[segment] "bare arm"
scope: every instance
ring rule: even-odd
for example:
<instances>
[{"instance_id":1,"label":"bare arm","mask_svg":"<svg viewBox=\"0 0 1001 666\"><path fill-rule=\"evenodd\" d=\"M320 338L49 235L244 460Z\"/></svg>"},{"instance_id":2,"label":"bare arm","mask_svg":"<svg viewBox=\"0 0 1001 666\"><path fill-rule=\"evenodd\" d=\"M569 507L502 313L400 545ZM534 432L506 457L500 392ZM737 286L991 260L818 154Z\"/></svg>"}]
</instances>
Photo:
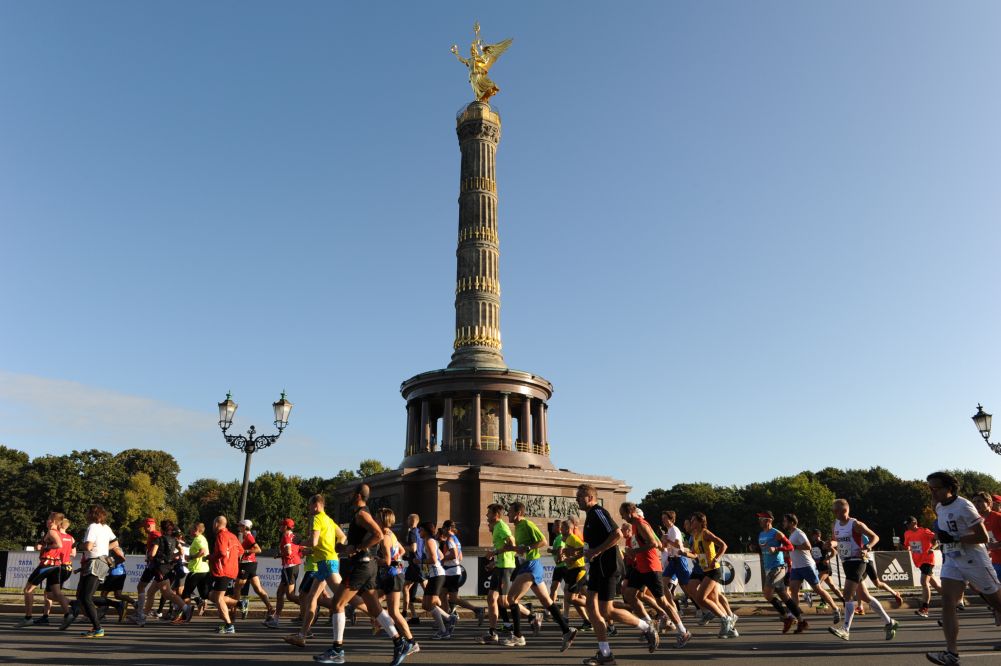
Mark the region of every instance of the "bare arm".
<instances>
[{"instance_id":1,"label":"bare arm","mask_svg":"<svg viewBox=\"0 0 1001 666\"><path fill-rule=\"evenodd\" d=\"M719 560L724 555L727 550L727 544L721 539L707 529L703 531L703 540L713 543L716 547L715 557L708 561L711 564Z\"/></svg>"},{"instance_id":2,"label":"bare arm","mask_svg":"<svg viewBox=\"0 0 1001 666\"><path fill-rule=\"evenodd\" d=\"M605 540L595 548L589 551L589 558L591 559L614 547L622 538L622 533L620 528L617 528L608 534Z\"/></svg>"},{"instance_id":3,"label":"bare arm","mask_svg":"<svg viewBox=\"0 0 1001 666\"><path fill-rule=\"evenodd\" d=\"M865 535L869 539L868 543L861 547L863 550L867 550L871 552L879 541L878 535L863 523L857 520L856 519L854 530L856 534Z\"/></svg>"}]
</instances>

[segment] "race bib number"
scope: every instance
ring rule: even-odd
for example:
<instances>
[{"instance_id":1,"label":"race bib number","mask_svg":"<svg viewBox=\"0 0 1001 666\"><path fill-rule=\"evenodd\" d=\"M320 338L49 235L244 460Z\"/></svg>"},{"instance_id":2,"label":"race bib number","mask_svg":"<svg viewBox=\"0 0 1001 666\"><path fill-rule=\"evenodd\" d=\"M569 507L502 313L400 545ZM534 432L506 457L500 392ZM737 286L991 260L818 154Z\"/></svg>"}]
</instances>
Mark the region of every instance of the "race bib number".
<instances>
[{"instance_id":1,"label":"race bib number","mask_svg":"<svg viewBox=\"0 0 1001 666\"><path fill-rule=\"evenodd\" d=\"M701 553L698 556L698 561L700 566L704 571L708 566L708 558L705 554Z\"/></svg>"},{"instance_id":2,"label":"race bib number","mask_svg":"<svg viewBox=\"0 0 1001 666\"><path fill-rule=\"evenodd\" d=\"M838 541L838 552L839 556L843 559L849 559L851 555L851 546L850 542L846 541Z\"/></svg>"},{"instance_id":3,"label":"race bib number","mask_svg":"<svg viewBox=\"0 0 1001 666\"><path fill-rule=\"evenodd\" d=\"M922 543L919 541L911 541L910 544L910 552L917 554L922 554Z\"/></svg>"},{"instance_id":4,"label":"race bib number","mask_svg":"<svg viewBox=\"0 0 1001 666\"><path fill-rule=\"evenodd\" d=\"M942 545L942 551L944 556L951 557L955 558L960 556L962 552L962 543L947 543Z\"/></svg>"},{"instance_id":5,"label":"race bib number","mask_svg":"<svg viewBox=\"0 0 1001 666\"><path fill-rule=\"evenodd\" d=\"M823 553L821 547L813 547L811 550L811 554L814 560L821 560L823 557Z\"/></svg>"}]
</instances>

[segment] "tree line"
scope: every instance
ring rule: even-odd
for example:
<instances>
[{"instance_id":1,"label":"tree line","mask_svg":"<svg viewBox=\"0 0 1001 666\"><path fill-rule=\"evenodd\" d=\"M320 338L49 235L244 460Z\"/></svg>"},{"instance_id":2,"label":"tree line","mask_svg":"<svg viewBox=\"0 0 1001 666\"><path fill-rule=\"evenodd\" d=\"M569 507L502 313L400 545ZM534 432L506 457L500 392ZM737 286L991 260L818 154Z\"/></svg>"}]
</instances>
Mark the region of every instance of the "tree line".
<instances>
[{"instance_id":1,"label":"tree line","mask_svg":"<svg viewBox=\"0 0 1001 666\"><path fill-rule=\"evenodd\" d=\"M837 497L849 500L852 515L863 521L879 535L881 543L876 549L891 549L893 536L902 537L907 516L917 517L920 524L930 527L936 518L925 480L904 480L881 467L845 470L829 467L816 472L805 471L793 476L779 477L770 481L742 486L718 486L707 483L687 483L675 485L669 489L656 489L649 492L640 504L648 520L658 525L661 510L670 509L677 513L679 522L696 510L707 513L709 529L726 541L730 552L745 552L750 541L756 542L759 529L754 513L765 510L773 511L779 527L783 513L795 513L804 532L818 527L828 536L833 522L832 503ZM967 496L982 490L1001 495L1001 481L982 472L949 470L960 481L960 493Z\"/></svg>"},{"instance_id":2,"label":"tree line","mask_svg":"<svg viewBox=\"0 0 1001 666\"><path fill-rule=\"evenodd\" d=\"M139 526L146 517L171 520L186 532L194 522L203 522L209 527L216 516L224 515L236 521L242 482L201 478L182 489L178 480L180 466L171 454L156 450L129 449L116 454L98 450L75 451L64 455L45 455L31 459L27 453L0 445L0 550L16 550L36 543L52 510L64 513L71 522L70 532L78 537L86 526L85 511L90 504L102 504L109 512L109 523L126 552L141 553L145 542ZM317 493L329 494L341 485L388 469L377 460L363 460L357 470L341 470L331 478L290 476L273 472L265 472L249 483L246 517L252 519L262 550L277 546L280 521L289 516L302 525L308 498Z\"/></svg>"}]
</instances>

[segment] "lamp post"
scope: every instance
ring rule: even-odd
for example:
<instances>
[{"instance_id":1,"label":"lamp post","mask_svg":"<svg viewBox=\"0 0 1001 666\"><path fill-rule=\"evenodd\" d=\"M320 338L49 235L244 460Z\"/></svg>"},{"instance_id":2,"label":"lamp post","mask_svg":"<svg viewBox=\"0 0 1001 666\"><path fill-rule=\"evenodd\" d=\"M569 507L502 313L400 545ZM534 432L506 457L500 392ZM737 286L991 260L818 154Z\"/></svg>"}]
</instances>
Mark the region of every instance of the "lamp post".
<instances>
[{"instance_id":1,"label":"lamp post","mask_svg":"<svg viewBox=\"0 0 1001 666\"><path fill-rule=\"evenodd\" d=\"M245 453L245 467L241 494L239 514L239 522L245 518L246 503L248 491L251 457L254 452L260 449L266 448L275 443L288 423L288 417L294 404L287 400L283 390L279 401L272 403L275 417L274 425L278 428L278 434L272 435L256 435L255 426L251 425L246 436L240 435L228 435L227 430L232 426L233 418L238 406L231 398L231 393L228 392L225 401L218 403L219 413L219 425L226 441L230 446Z\"/></svg>"},{"instance_id":2,"label":"lamp post","mask_svg":"<svg viewBox=\"0 0 1001 666\"><path fill-rule=\"evenodd\" d=\"M978 404L978 411L972 418L976 427L991 450L995 453L1001 455L1001 443L992 443L989 439L991 428L992 415L983 411L982 405Z\"/></svg>"}]
</instances>

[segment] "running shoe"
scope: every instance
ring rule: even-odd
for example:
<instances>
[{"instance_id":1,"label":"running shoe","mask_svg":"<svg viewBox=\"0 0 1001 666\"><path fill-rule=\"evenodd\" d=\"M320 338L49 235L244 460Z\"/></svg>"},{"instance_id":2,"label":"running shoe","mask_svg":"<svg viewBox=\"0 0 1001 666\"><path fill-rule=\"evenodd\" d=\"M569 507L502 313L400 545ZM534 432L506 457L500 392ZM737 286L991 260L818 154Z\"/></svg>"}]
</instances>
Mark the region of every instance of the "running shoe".
<instances>
[{"instance_id":1,"label":"running shoe","mask_svg":"<svg viewBox=\"0 0 1001 666\"><path fill-rule=\"evenodd\" d=\"M458 615L455 613L447 616L444 621L444 625L447 631L451 633L456 625L458 620Z\"/></svg>"},{"instance_id":2,"label":"running shoe","mask_svg":"<svg viewBox=\"0 0 1001 666\"><path fill-rule=\"evenodd\" d=\"M178 614L171 622L172 625L180 625L185 623L184 619L183 614Z\"/></svg>"},{"instance_id":3,"label":"running shoe","mask_svg":"<svg viewBox=\"0 0 1001 666\"><path fill-rule=\"evenodd\" d=\"M833 625L828 627L828 631L832 634L846 641L850 640L849 639L849 631L845 629L842 625Z\"/></svg>"},{"instance_id":4,"label":"running shoe","mask_svg":"<svg viewBox=\"0 0 1001 666\"><path fill-rule=\"evenodd\" d=\"M812 593L808 592L805 592L803 596L804 596L804 599L808 605L808 606L812 607L813 605L813 598Z\"/></svg>"},{"instance_id":5,"label":"running shoe","mask_svg":"<svg viewBox=\"0 0 1001 666\"><path fill-rule=\"evenodd\" d=\"M224 633L227 635L232 635L236 634L235 624L230 624L225 626Z\"/></svg>"},{"instance_id":6,"label":"running shoe","mask_svg":"<svg viewBox=\"0 0 1001 666\"><path fill-rule=\"evenodd\" d=\"M728 633L732 628L732 623L728 617L720 618L720 627L717 636L720 638L726 638Z\"/></svg>"},{"instance_id":7,"label":"running shoe","mask_svg":"<svg viewBox=\"0 0 1001 666\"><path fill-rule=\"evenodd\" d=\"M95 630L91 630L80 634L81 637L87 639L92 639L105 638L105 633L102 627Z\"/></svg>"},{"instance_id":8,"label":"running shoe","mask_svg":"<svg viewBox=\"0 0 1001 666\"><path fill-rule=\"evenodd\" d=\"M534 636L539 636L541 632L542 624L542 613L533 613L533 617L530 626Z\"/></svg>"},{"instance_id":9,"label":"running shoe","mask_svg":"<svg viewBox=\"0 0 1001 666\"><path fill-rule=\"evenodd\" d=\"M571 647L575 639L578 632L576 628L571 628L570 630L562 635L562 642L560 651L564 652Z\"/></svg>"},{"instance_id":10,"label":"running shoe","mask_svg":"<svg viewBox=\"0 0 1001 666\"><path fill-rule=\"evenodd\" d=\"M582 663L586 666L608 666L617 664L613 654L609 653L609 656L603 656L600 651L592 657L583 660Z\"/></svg>"},{"instance_id":11,"label":"running shoe","mask_svg":"<svg viewBox=\"0 0 1001 666\"><path fill-rule=\"evenodd\" d=\"M125 622L129 607L127 602L121 601L119 604L119 619L118 621L120 625ZM73 615L74 619L77 616Z\"/></svg>"},{"instance_id":12,"label":"running shoe","mask_svg":"<svg viewBox=\"0 0 1001 666\"><path fill-rule=\"evenodd\" d=\"M64 630L68 629L70 625L74 622L76 616L72 613L66 613L63 618L59 626L59 630Z\"/></svg>"},{"instance_id":13,"label":"running shoe","mask_svg":"<svg viewBox=\"0 0 1001 666\"><path fill-rule=\"evenodd\" d=\"M945 665L947 666L960 664L960 658L957 654L947 651L941 652L930 652L926 653L927 660L935 664Z\"/></svg>"},{"instance_id":14,"label":"running shoe","mask_svg":"<svg viewBox=\"0 0 1001 666\"><path fill-rule=\"evenodd\" d=\"M652 653L656 652L660 642L660 636L652 625L644 634L646 640L648 651Z\"/></svg>"},{"instance_id":15,"label":"running shoe","mask_svg":"<svg viewBox=\"0 0 1001 666\"><path fill-rule=\"evenodd\" d=\"M929 618L929 613L927 608L923 607L915 611L915 614L920 617L927 619Z\"/></svg>"},{"instance_id":16,"label":"running shoe","mask_svg":"<svg viewBox=\"0 0 1001 666\"><path fill-rule=\"evenodd\" d=\"M685 647L692 638L691 632L687 631L682 634L678 634L676 639L675 648L679 649Z\"/></svg>"},{"instance_id":17,"label":"running shoe","mask_svg":"<svg viewBox=\"0 0 1001 666\"><path fill-rule=\"evenodd\" d=\"M803 619L796 622L796 628L793 633L798 634L802 633L808 629L809 625L807 620Z\"/></svg>"},{"instance_id":18,"label":"running shoe","mask_svg":"<svg viewBox=\"0 0 1001 666\"><path fill-rule=\"evenodd\" d=\"M407 656L418 653L422 650L421 649L419 643L415 640L412 639L407 641L408 649Z\"/></svg>"},{"instance_id":19,"label":"running shoe","mask_svg":"<svg viewBox=\"0 0 1001 666\"><path fill-rule=\"evenodd\" d=\"M398 641L394 642L393 657L390 666L400 666L409 654L407 640L402 638Z\"/></svg>"},{"instance_id":20,"label":"running shoe","mask_svg":"<svg viewBox=\"0 0 1001 666\"><path fill-rule=\"evenodd\" d=\"M49 617L48 615L44 615L37 618L32 621L32 625L37 626L41 625L42 626L46 626L50 624Z\"/></svg>"},{"instance_id":21,"label":"running shoe","mask_svg":"<svg viewBox=\"0 0 1001 666\"><path fill-rule=\"evenodd\" d=\"M610 622L607 626L607 634L609 637L613 637L617 636L618 630L616 625Z\"/></svg>"},{"instance_id":22,"label":"running shoe","mask_svg":"<svg viewBox=\"0 0 1001 666\"><path fill-rule=\"evenodd\" d=\"M241 619L246 619L249 613L249 600L241 599L238 604L238 609L241 615Z\"/></svg>"},{"instance_id":23,"label":"running shoe","mask_svg":"<svg viewBox=\"0 0 1001 666\"><path fill-rule=\"evenodd\" d=\"M832 624L841 624L843 619L842 612L840 608L835 608L832 614Z\"/></svg>"},{"instance_id":24,"label":"running shoe","mask_svg":"<svg viewBox=\"0 0 1001 666\"><path fill-rule=\"evenodd\" d=\"M697 620L697 626L706 626L711 621L713 617L710 613L702 612Z\"/></svg>"},{"instance_id":25,"label":"running shoe","mask_svg":"<svg viewBox=\"0 0 1001 666\"><path fill-rule=\"evenodd\" d=\"M29 616L30 617L24 617L17 621L14 625L15 628L21 628L33 624L33 618Z\"/></svg>"},{"instance_id":26,"label":"running shoe","mask_svg":"<svg viewBox=\"0 0 1001 666\"><path fill-rule=\"evenodd\" d=\"M585 620L579 628L579 632L593 632L593 627L589 622Z\"/></svg>"},{"instance_id":27,"label":"running shoe","mask_svg":"<svg viewBox=\"0 0 1001 666\"><path fill-rule=\"evenodd\" d=\"M522 647L526 646L526 639L522 636L516 636L512 634L511 636L502 640L501 644L508 647Z\"/></svg>"},{"instance_id":28,"label":"running shoe","mask_svg":"<svg viewBox=\"0 0 1001 666\"><path fill-rule=\"evenodd\" d=\"M181 611L178 616L182 621L184 623L189 623L191 619L194 612L194 606L190 604L186 604Z\"/></svg>"},{"instance_id":29,"label":"running shoe","mask_svg":"<svg viewBox=\"0 0 1001 666\"><path fill-rule=\"evenodd\" d=\"M726 638L739 638L740 636L739 632L734 628L731 626L725 637Z\"/></svg>"},{"instance_id":30,"label":"running shoe","mask_svg":"<svg viewBox=\"0 0 1001 666\"><path fill-rule=\"evenodd\" d=\"M284 636L283 637L283 641L291 645L301 648L306 648L306 637L298 633L294 633Z\"/></svg>"},{"instance_id":31,"label":"running shoe","mask_svg":"<svg viewBox=\"0 0 1001 666\"><path fill-rule=\"evenodd\" d=\"M263 625L269 628L279 628L279 621L277 617L273 615L269 615L263 622Z\"/></svg>"},{"instance_id":32,"label":"running shoe","mask_svg":"<svg viewBox=\"0 0 1001 666\"><path fill-rule=\"evenodd\" d=\"M498 635L494 633L488 633L484 635L479 637L477 641L479 645L497 645L500 643L500 639Z\"/></svg>"},{"instance_id":33,"label":"running shoe","mask_svg":"<svg viewBox=\"0 0 1001 666\"><path fill-rule=\"evenodd\" d=\"M433 632L432 637L431 635L432 640L450 640L452 636L451 632L447 630Z\"/></svg>"},{"instance_id":34,"label":"running shoe","mask_svg":"<svg viewBox=\"0 0 1001 666\"><path fill-rule=\"evenodd\" d=\"M899 627L899 623L895 620L893 620L884 626L885 636L886 641L892 640L895 636L896 632Z\"/></svg>"},{"instance_id":35,"label":"running shoe","mask_svg":"<svg viewBox=\"0 0 1001 666\"><path fill-rule=\"evenodd\" d=\"M735 627L738 623L739 617L735 613L728 616L730 621L731 625Z\"/></svg>"},{"instance_id":36,"label":"running shoe","mask_svg":"<svg viewBox=\"0 0 1001 666\"><path fill-rule=\"evenodd\" d=\"M956 610L961 612L966 610L966 605L965 603L961 603L956 606Z\"/></svg>"},{"instance_id":37,"label":"running shoe","mask_svg":"<svg viewBox=\"0 0 1001 666\"><path fill-rule=\"evenodd\" d=\"M786 616L783 621L783 625L782 632L783 634L787 634L792 627L792 626L796 621L794 617L790 616Z\"/></svg>"},{"instance_id":38,"label":"running shoe","mask_svg":"<svg viewBox=\"0 0 1001 666\"><path fill-rule=\"evenodd\" d=\"M317 663L332 664L342 664L346 663L344 650L340 648L335 648L331 647L322 654L314 656L313 658Z\"/></svg>"}]
</instances>

